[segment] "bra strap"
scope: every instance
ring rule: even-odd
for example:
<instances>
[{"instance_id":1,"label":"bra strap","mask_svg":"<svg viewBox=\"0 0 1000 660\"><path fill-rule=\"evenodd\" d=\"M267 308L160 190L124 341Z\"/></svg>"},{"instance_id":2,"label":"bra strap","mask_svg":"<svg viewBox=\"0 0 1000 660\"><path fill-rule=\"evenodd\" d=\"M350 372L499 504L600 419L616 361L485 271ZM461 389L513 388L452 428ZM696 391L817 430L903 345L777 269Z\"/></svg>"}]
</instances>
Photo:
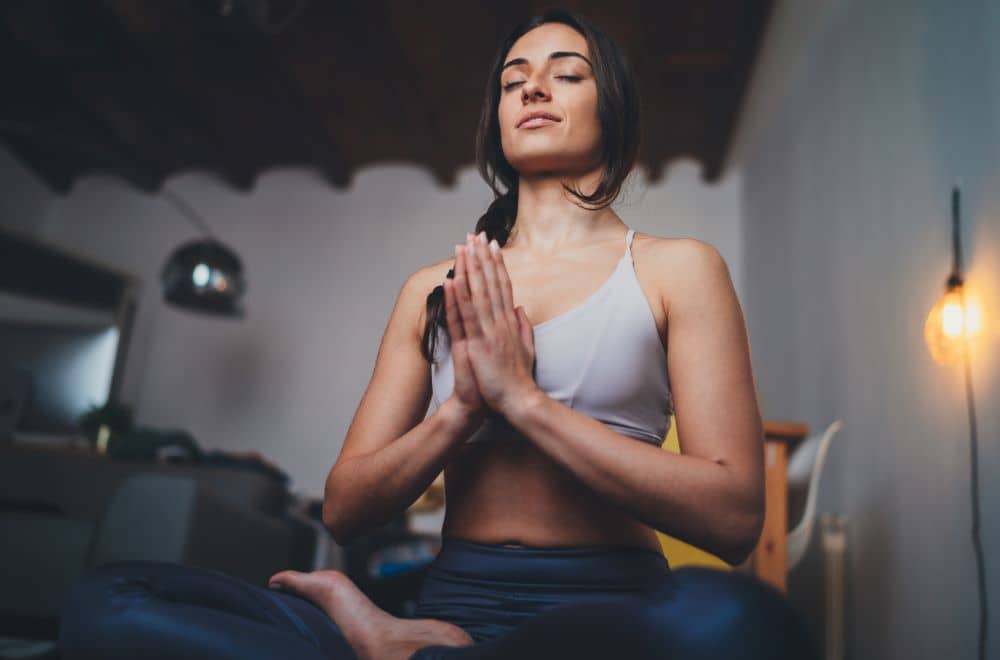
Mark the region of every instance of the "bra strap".
<instances>
[{"instance_id":1,"label":"bra strap","mask_svg":"<svg viewBox=\"0 0 1000 660\"><path fill-rule=\"evenodd\" d=\"M629 228L626 235L626 247L625 256L631 257L631 244L635 233L635 229Z\"/></svg>"}]
</instances>

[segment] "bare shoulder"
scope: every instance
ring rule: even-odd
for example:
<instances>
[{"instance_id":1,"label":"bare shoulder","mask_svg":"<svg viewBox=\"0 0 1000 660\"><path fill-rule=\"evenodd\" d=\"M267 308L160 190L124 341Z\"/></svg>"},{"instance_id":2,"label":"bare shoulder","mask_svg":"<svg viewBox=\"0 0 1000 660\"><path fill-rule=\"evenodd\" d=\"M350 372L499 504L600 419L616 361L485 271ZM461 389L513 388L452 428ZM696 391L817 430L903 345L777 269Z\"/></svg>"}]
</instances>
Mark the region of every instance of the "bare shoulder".
<instances>
[{"instance_id":1,"label":"bare shoulder","mask_svg":"<svg viewBox=\"0 0 1000 660\"><path fill-rule=\"evenodd\" d=\"M412 317L414 321L414 331L421 337L426 319L426 298L435 288L443 283L454 261L454 257L441 260L420 268L412 273L405 282L400 293L400 302L412 310Z\"/></svg>"},{"instance_id":2,"label":"bare shoulder","mask_svg":"<svg viewBox=\"0 0 1000 660\"><path fill-rule=\"evenodd\" d=\"M695 265L714 267L724 264L724 260L716 247L705 241L688 237L660 237L649 234L637 234L636 243L641 243L644 249L648 251L655 262L661 267L669 267L673 265L681 265L688 267Z\"/></svg>"},{"instance_id":3,"label":"bare shoulder","mask_svg":"<svg viewBox=\"0 0 1000 660\"><path fill-rule=\"evenodd\" d=\"M710 295L719 291L719 287L732 288L731 278L727 264L718 249L710 243L690 237L659 237L643 233L636 240L641 243L645 258L643 260L655 274L656 281L664 283L664 308L669 315L670 300L674 299Z\"/></svg>"},{"instance_id":4,"label":"bare shoulder","mask_svg":"<svg viewBox=\"0 0 1000 660\"><path fill-rule=\"evenodd\" d=\"M420 268L413 273L408 280L408 284L417 289L425 289L424 295L428 294L436 286L442 284L446 278L448 271L452 268L454 261L454 257L450 257L430 264Z\"/></svg>"}]
</instances>

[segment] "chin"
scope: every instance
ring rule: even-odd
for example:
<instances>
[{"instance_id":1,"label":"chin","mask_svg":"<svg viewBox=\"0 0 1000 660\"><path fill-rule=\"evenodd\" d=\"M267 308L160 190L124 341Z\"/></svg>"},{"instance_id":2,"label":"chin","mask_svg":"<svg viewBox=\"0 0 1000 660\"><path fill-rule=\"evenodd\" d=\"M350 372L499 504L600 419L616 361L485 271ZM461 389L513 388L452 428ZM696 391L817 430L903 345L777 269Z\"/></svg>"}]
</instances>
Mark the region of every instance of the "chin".
<instances>
[{"instance_id":1,"label":"chin","mask_svg":"<svg viewBox=\"0 0 1000 660\"><path fill-rule=\"evenodd\" d=\"M579 153L571 153L540 148L521 150L507 157L508 162L520 175L529 175L550 172L579 172L587 169L585 165L593 159L589 154Z\"/></svg>"}]
</instances>

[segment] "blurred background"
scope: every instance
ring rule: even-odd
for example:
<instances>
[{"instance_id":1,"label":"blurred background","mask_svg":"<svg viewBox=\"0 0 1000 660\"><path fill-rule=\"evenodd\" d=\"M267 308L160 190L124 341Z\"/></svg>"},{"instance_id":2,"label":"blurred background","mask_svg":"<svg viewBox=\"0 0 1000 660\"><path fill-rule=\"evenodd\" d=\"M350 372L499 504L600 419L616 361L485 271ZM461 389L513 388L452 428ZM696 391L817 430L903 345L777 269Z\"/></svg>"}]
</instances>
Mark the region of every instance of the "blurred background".
<instances>
[{"instance_id":1,"label":"blurred background","mask_svg":"<svg viewBox=\"0 0 1000 660\"><path fill-rule=\"evenodd\" d=\"M323 485L372 371L378 344L399 288L414 270L449 256L492 199L473 166L473 140L489 64L501 36L547 3L277 0L11 0L0 5L0 234L1 442L0 515L6 585L0 635L45 641L65 586L89 566L114 558L148 556L213 566L253 580L284 567L349 567L387 607L403 613L418 573L405 570L429 559L442 518L440 483L378 539L338 548L317 525ZM1000 430L998 344L1000 337L1000 4L983 0L579 1L562 3L588 17L622 44L639 77L645 132L640 162L614 209L633 229L660 236L689 236L711 243L724 255L746 317L759 398L780 463L781 583L821 637L828 658L973 657L980 633L981 581L994 601L1000 593L1000 565L988 562L982 579L972 536L974 500L979 506L981 545L988 559L1000 546ZM981 318L966 365L942 360L927 338L928 319L954 266L954 236L960 237L966 290L979 301ZM164 270L189 266L175 250L208 239L226 249L203 273L220 298L213 308L186 308L167 301ZM670 564L722 563L664 537ZM1000 605L992 606L987 656L1000 654ZM142 527L147 506L159 507L169 530ZM961 228L953 235L952 191L961 189ZM786 549L784 533L799 529L809 539ZM44 588L28 562L56 576ZM11 642L8 657L29 657Z\"/></svg>"}]
</instances>

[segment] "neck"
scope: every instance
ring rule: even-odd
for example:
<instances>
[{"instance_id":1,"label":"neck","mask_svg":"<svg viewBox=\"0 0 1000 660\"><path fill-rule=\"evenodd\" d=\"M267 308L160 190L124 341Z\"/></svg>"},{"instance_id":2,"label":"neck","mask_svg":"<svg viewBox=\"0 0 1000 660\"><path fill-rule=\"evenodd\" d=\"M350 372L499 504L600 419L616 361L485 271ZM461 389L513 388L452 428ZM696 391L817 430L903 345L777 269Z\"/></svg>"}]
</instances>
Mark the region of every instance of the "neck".
<instances>
[{"instance_id":1,"label":"neck","mask_svg":"<svg viewBox=\"0 0 1000 660\"><path fill-rule=\"evenodd\" d=\"M585 194L593 194L604 171L599 169L574 178L561 174L548 173L525 175L519 177L516 221L505 247L524 249L533 253L551 255L563 250L578 247L619 234L625 225L610 207L594 210L580 206L581 202L563 189L563 183Z\"/></svg>"}]
</instances>

